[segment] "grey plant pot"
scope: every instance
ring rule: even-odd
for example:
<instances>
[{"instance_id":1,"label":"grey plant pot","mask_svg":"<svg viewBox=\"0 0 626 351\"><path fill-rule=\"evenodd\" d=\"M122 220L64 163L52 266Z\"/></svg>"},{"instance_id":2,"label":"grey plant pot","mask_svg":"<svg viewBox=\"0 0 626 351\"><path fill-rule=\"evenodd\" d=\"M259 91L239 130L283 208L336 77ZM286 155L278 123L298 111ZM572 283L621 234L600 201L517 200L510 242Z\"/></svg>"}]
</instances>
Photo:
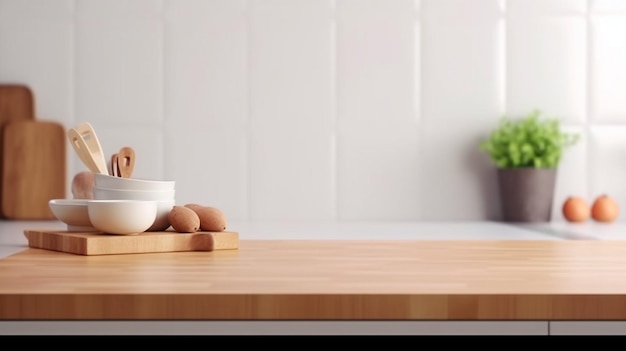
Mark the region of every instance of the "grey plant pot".
<instances>
[{"instance_id":1,"label":"grey plant pot","mask_svg":"<svg viewBox=\"0 0 626 351\"><path fill-rule=\"evenodd\" d=\"M557 170L554 168L511 168L507 169L498 169L498 176L499 188L503 219L508 222L547 222L551 220L551 215L555 189Z\"/></svg>"}]
</instances>

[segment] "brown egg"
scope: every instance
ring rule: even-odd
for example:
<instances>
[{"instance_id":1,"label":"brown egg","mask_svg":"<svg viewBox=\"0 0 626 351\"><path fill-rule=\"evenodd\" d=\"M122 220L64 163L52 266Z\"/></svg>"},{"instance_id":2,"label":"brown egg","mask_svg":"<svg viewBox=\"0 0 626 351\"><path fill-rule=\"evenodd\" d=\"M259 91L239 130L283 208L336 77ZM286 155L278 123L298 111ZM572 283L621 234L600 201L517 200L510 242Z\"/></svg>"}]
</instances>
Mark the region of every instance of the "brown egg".
<instances>
[{"instance_id":1,"label":"brown egg","mask_svg":"<svg viewBox=\"0 0 626 351\"><path fill-rule=\"evenodd\" d=\"M204 207L205 206L195 203L187 203L189 204L185 204L184 207L187 207L192 209Z\"/></svg>"},{"instance_id":2,"label":"brown egg","mask_svg":"<svg viewBox=\"0 0 626 351\"><path fill-rule=\"evenodd\" d=\"M224 231L227 225L227 221L225 216L223 212L219 209L214 207L206 206L191 206L192 210L197 214L200 219L200 229L204 231L219 232Z\"/></svg>"},{"instance_id":3,"label":"brown egg","mask_svg":"<svg viewBox=\"0 0 626 351\"><path fill-rule=\"evenodd\" d=\"M200 219L198 215L192 209L182 206L173 206L168 216L169 221L172 227L176 232L183 233L190 233L197 232L200 227Z\"/></svg>"},{"instance_id":4,"label":"brown egg","mask_svg":"<svg viewBox=\"0 0 626 351\"><path fill-rule=\"evenodd\" d=\"M601 222L611 222L617 219L619 212L619 208L617 202L612 198L605 194L604 194L597 197L592 205L591 214L594 220Z\"/></svg>"},{"instance_id":5,"label":"brown egg","mask_svg":"<svg viewBox=\"0 0 626 351\"><path fill-rule=\"evenodd\" d=\"M588 220L591 214L590 208L587 202L583 198L575 196L571 196L566 199L563 205L562 210L563 215L567 221L572 222L582 222Z\"/></svg>"},{"instance_id":6,"label":"brown egg","mask_svg":"<svg viewBox=\"0 0 626 351\"><path fill-rule=\"evenodd\" d=\"M71 187L71 191L74 199L93 199L94 178L94 174L88 171L84 171L78 173L73 177Z\"/></svg>"}]
</instances>

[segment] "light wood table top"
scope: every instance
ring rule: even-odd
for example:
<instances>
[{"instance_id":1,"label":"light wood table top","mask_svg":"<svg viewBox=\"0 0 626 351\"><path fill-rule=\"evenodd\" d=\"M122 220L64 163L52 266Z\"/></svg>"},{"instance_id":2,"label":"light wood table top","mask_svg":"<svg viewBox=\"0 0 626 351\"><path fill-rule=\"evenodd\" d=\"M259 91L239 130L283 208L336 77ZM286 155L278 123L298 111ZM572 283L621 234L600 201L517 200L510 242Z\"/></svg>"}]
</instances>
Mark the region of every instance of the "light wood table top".
<instances>
[{"instance_id":1,"label":"light wood table top","mask_svg":"<svg viewBox=\"0 0 626 351\"><path fill-rule=\"evenodd\" d=\"M0 319L76 320L138 319L197 320L558 320L626 320L626 241L567 240L555 241L510 240L426 241L391 240L241 240L239 250L95 256L83 256L38 249L28 249L0 260Z\"/></svg>"}]
</instances>

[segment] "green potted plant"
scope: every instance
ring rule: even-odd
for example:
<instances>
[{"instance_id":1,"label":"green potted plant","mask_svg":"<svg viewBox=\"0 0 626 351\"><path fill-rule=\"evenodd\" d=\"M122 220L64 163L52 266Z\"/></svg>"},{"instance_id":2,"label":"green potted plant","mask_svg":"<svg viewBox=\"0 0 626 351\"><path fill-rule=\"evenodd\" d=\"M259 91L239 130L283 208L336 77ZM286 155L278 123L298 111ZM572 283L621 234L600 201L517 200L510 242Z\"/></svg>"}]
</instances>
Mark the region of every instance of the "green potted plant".
<instances>
[{"instance_id":1,"label":"green potted plant","mask_svg":"<svg viewBox=\"0 0 626 351\"><path fill-rule=\"evenodd\" d=\"M503 117L498 128L493 131L488 138L480 143L480 149L488 153L491 160L497 168L499 188L503 219L509 222L545 222L550 221L558 167L564 150L578 141L580 135L561 132L559 120L555 118L549 118L541 119L539 110L534 110L524 117L516 120L507 117Z\"/></svg>"}]
</instances>

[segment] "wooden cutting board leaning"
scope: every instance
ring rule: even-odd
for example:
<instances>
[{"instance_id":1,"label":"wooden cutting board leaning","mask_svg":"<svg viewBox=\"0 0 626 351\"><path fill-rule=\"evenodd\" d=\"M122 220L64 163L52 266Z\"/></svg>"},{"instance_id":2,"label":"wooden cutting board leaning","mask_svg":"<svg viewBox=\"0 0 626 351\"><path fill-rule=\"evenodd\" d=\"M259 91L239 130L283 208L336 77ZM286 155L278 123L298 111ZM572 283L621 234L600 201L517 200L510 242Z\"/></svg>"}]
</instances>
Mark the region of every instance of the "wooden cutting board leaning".
<instances>
[{"instance_id":1,"label":"wooden cutting board leaning","mask_svg":"<svg viewBox=\"0 0 626 351\"><path fill-rule=\"evenodd\" d=\"M193 233L180 233L173 231L151 232L145 232L133 235L124 235L106 234L99 232L76 232L41 230L25 230L24 234L28 240L29 247L89 256L96 255L129 254L166 252L233 250L239 249L239 233L227 231L221 232L209 232L205 231Z\"/></svg>"},{"instance_id":2,"label":"wooden cutting board leaning","mask_svg":"<svg viewBox=\"0 0 626 351\"><path fill-rule=\"evenodd\" d=\"M33 94L29 87L23 85L13 84L0 84L0 127L3 127L7 122L22 120L31 120L35 119L35 111Z\"/></svg>"},{"instance_id":3,"label":"wooden cutting board leaning","mask_svg":"<svg viewBox=\"0 0 626 351\"><path fill-rule=\"evenodd\" d=\"M35 110L35 100L33 92L28 86L21 84L0 84L0 217L7 219L26 220L51 219L55 218L48 206L48 201L54 198L64 198L66 194L66 141L64 127L57 122L37 120Z\"/></svg>"},{"instance_id":4,"label":"wooden cutting board leaning","mask_svg":"<svg viewBox=\"0 0 626 351\"><path fill-rule=\"evenodd\" d=\"M3 155L3 149L2 130L8 123L13 121L34 120L35 116L34 98L31 89L27 86L19 84L8 84L0 84L0 155ZM3 198L3 190L1 185L0 188L0 198ZM1 175L1 169L4 163L0 162L0 177Z\"/></svg>"},{"instance_id":5,"label":"wooden cutting board leaning","mask_svg":"<svg viewBox=\"0 0 626 351\"><path fill-rule=\"evenodd\" d=\"M3 217L10 219L25 220L56 219L48 205L49 199L66 198L66 137L64 127L59 123L51 121L42 121L30 120L28 121L13 121L6 124L2 131L2 197L1 210Z\"/></svg>"}]
</instances>

